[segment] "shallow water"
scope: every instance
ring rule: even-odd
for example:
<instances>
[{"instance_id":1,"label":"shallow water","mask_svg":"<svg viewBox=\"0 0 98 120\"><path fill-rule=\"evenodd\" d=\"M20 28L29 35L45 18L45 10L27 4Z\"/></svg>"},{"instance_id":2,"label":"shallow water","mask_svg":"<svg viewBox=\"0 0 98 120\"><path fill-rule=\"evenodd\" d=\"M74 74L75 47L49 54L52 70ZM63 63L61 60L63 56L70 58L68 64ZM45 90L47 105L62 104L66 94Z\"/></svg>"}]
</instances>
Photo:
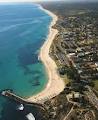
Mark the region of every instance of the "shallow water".
<instances>
[{"instance_id":1,"label":"shallow water","mask_svg":"<svg viewBox=\"0 0 98 120\"><path fill-rule=\"evenodd\" d=\"M45 72L45 69L41 62L38 60L38 56L40 48L44 42L48 33L48 27L50 23L52 18L46 14L46 13L41 10L40 10L38 6L33 4L15 4L13 5L0 5L0 90L7 89L12 89L16 94L21 96L24 97L28 97L35 94L44 89L45 86L47 82L47 76ZM0 109L2 112L3 105L6 103L4 98L0 97ZM3 117L2 120L4 120Z\"/></svg>"}]
</instances>

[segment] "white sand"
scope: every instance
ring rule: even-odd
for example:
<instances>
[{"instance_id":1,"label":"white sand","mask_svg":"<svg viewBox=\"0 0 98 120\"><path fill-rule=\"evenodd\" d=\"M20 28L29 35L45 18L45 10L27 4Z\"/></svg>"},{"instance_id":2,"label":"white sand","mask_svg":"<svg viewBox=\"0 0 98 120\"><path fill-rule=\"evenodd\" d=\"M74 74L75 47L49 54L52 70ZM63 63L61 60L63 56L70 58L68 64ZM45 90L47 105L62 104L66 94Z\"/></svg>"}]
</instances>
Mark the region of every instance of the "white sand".
<instances>
[{"instance_id":1,"label":"white sand","mask_svg":"<svg viewBox=\"0 0 98 120\"><path fill-rule=\"evenodd\" d=\"M62 92L65 86L65 83L64 82L58 74L57 71L57 67L55 63L51 57L49 55L49 50L51 45L53 41L53 40L58 32L58 30L57 29L53 29L52 27L55 23L56 25L56 22L58 19L56 15L55 15L51 12L41 7L39 7L43 10L49 15L52 16L53 19L49 28L49 33L47 39L42 47L40 52L40 56L39 56L41 60L45 66L46 70L47 70L48 76L49 79L47 84L44 90L38 94L27 99L28 101L33 102L41 103L47 100L56 96L61 92Z\"/></svg>"}]
</instances>

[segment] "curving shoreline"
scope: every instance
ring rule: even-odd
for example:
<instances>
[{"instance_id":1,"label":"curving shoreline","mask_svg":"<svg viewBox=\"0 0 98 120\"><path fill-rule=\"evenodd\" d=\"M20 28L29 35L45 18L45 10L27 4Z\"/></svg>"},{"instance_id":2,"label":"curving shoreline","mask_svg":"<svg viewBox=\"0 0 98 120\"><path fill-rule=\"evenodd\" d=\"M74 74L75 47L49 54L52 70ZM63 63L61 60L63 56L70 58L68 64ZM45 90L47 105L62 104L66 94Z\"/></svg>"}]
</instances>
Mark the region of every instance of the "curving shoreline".
<instances>
[{"instance_id":1,"label":"curving shoreline","mask_svg":"<svg viewBox=\"0 0 98 120\"><path fill-rule=\"evenodd\" d=\"M49 11L41 7L40 8L40 9L47 13L47 14L53 18L49 27L49 33L46 40L43 45L40 51L40 55L39 56L46 69L48 76L48 82L44 90L36 95L32 96L27 99L28 101L33 102L41 103L56 96L61 92L62 92L65 86L65 84L61 77L58 75L57 71L57 67L54 60L49 56L49 50L52 43L55 37L58 32L58 30L57 29L53 29L52 26L54 26L56 23L58 19L58 17L56 15Z\"/></svg>"}]
</instances>

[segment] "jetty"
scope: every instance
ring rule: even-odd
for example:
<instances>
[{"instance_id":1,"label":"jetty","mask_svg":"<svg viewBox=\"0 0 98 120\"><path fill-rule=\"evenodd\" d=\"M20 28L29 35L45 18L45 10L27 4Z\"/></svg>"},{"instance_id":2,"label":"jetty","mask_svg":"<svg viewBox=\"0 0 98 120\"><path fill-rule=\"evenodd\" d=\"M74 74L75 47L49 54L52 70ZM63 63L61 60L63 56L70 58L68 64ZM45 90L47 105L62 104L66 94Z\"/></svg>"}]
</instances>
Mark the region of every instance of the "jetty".
<instances>
[{"instance_id":1,"label":"jetty","mask_svg":"<svg viewBox=\"0 0 98 120\"><path fill-rule=\"evenodd\" d=\"M28 105L30 106L39 108L43 110L46 110L44 105L39 103L35 103L31 102L26 99L19 96L13 93L12 91L8 90L3 90L1 93L2 96L7 97L10 99L15 101L21 104Z\"/></svg>"}]
</instances>

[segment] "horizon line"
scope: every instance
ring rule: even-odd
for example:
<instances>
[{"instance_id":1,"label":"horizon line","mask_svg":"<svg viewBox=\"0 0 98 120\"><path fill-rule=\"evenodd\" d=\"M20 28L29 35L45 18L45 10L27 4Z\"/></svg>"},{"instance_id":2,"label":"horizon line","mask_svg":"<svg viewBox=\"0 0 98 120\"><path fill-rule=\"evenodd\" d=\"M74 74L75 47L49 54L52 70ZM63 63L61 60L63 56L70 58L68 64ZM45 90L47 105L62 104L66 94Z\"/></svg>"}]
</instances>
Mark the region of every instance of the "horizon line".
<instances>
[{"instance_id":1,"label":"horizon line","mask_svg":"<svg viewBox=\"0 0 98 120\"><path fill-rule=\"evenodd\" d=\"M38 0L40 1L13 1L15 2L9 1L0 1L0 4L8 4L6 3L11 4L9 3L13 4L17 3L15 4L22 3L43 3L52 2L50 3L55 2L59 2L72 3L89 3L94 2L92 3L97 2L98 2L98 1L76 1L78 0L74 1L67 1L61 0L55 1L57 0L50 1L52 0L46 1Z\"/></svg>"}]
</instances>

